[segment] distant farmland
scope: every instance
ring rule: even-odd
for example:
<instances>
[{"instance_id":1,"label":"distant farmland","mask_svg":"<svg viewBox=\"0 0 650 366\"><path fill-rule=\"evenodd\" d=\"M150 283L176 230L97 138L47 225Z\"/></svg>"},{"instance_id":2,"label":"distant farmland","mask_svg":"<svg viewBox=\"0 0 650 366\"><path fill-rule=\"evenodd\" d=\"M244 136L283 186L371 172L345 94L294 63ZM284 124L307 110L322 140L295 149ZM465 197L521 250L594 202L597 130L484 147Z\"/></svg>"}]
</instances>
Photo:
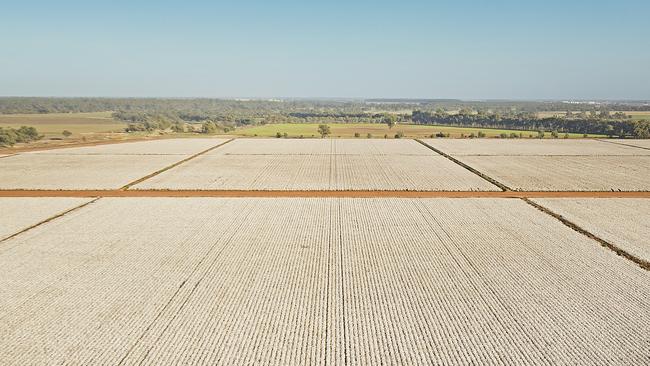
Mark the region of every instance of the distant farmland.
<instances>
[{"instance_id":1,"label":"distant farmland","mask_svg":"<svg viewBox=\"0 0 650 366\"><path fill-rule=\"evenodd\" d=\"M0 114L0 127L8 127L17 128L21 126L29 126L34 127L47 138L52 137L61 137L64 130L72 132L73 136L83 134L93 133L122 132L127 124L112 119L111 112L94 112L92 113L60 113L38 114Z\"/></svg>"},{"instance_id":2,"label":"distant farmland","mask_svg":"<svg viewBox=\"0 0 650 366\"><path fill-rule=\"evenodd\" d=\"M399 131L409 138L425 138L440 133L453 138L468 137L472 134L477 136L479 131L485 133L486 137L497 137L504 133L508 135L512 134L521 135L525 138L538 136L536 131L520 130L511 130L484 128L456 127L431 125L397 124L390 130L386 124L376 123L325 123L330 127L332 137L353 138L357 132L361 138L366 138L370 133L372 138L394 137ZM275 137L277 133L286 134L290 137L319 137L318 130L318 123L280 123L237 129L233 133L237 135L251 137L257 136L262 137ZM568 138L583 138L583 134L570 133ZM588 135L588 137L605 137L602 135ZM548 132L545 137L552 138Z\"/></svg>"}]
</instances>

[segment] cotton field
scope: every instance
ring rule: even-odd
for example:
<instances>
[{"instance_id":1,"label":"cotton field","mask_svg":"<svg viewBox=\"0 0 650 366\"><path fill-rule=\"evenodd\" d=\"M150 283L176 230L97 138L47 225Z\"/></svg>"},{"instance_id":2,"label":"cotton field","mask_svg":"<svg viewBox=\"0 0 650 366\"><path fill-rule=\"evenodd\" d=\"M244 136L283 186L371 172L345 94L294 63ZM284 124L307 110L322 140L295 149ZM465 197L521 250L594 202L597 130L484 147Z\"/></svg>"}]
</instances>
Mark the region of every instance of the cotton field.
<instances>
[{"instance_id":1,"label":"cotton field","mask_svg":"<svg viewBox=\"0 0 650 366\"><path fill-rule=\"evenodd\" d=\"M0 365L638 365L647 364L650 356L650 253L647 239L650 234L650 153L634 140L538 140L280 139L168 139L18 153L0 160Z\"/></svg>"},{"instance_id":2,"label":"cotton field","mask_svg":"<svg viewBox=\"0 0 650 366\"><path fill-rule=\"evenodd\" d=\"M11 364L187 364L191 365L270 364L467 364L640 364L646 357L650 275L518 199L332 199L104 198L4 242L0 254L3 275L0 281L0 358Z\"/></svg>"},{"instance_id":3,"label":"cotton field","mask_svg":"<svg viewBox=\"0 0 650 366\"><path fill-rule=\"evenodd\" d=\"M338 154L375 155L390 155L394 154L405 155L435 155L435 153L413 140L379 139L362 140L344 139L238 139L220 149L209 153L209 155L330 155Z\"/></svg>"},{"instance_id":4,"label":"cotton field","mask_svg":"<svg viewBox=\"0 0 650 366\"><path fill-rule=\"evenodd\" d=\"M391 190L452 191L499 190L495 186L439 155L359 155L351 154L323 155L220 155L202 155L191 161L134 186L133 189L146 189L169 190L180 189L203 190L217 189L234 190Z\"/></svg>"},{"instance_id":5,"label":"cotton field","mask_svg":"<svg viewBox=\"0 0 650 366\"><path fill-rule=\"evenodd\" d=\"M646 149L650 149L650 140L629 140L625 139L627 140L614 140L611 142L615 143L632 146L641 147Z\"/></svg>"},{"instance_id":6,"label":"cotton field","mask_svg":"<svg viewBox=\"0 0 650 366\"><path fill-rule=\"evenodd\" d=\"M650 191L650 151L639 147L608 140L549 140L495 139L427 139L423 142L512 190L524 191Z\"/></svg>"},{"instance_id":7,"label":"cotton field","mask_svg":"<svg viewBox=\"0 0 650 366\"><path fill-rule=\"evenodd\" d=\"M621 155L625 156L634 155L650 155L650 151L607 141L593 140L579 140L557 139L552 140L534 139L424 139L423 142L452 156L476 155L525 156L582 156Z\"/></svg>"},{"instance_id":8,"label":"cotton field","mask_svg":"<svg viewBox=\"0 0 650 366\"><path fill-rule=\"evenodd\" d=\"M182 158L176 155L65 155L43 154L22 154L0 159L0 189L26 189L30 190L45 189L55 190L60 189L76 190L93 189L117 189L131 182L175 163Z\"/></svg>"},{"instance_id":9,"label":"cotton field","mask_svg":"<svg viewBox=\"0 0 650 366\"><path fill-rule=\"evenodd\" d=\"M535 199L534 201L561 215L599 237L606 240L643 260L650 262L650 199L600 199L596 198L574 199L547 199Z\"/></svg>"},{"instance_id":10,"label":"cotton field","mask_svg":"<svg viewBox=\"0 0 650 366\"><path fill-rule=\"evenodd\" d=\"M214 150L178 167L135 185L134 189L172 190L176 189L207 190L387 190L454 191L499 190L495 186L418 143L412 140L290 140L270 139L252 140L240 139ZM295 146L295 153L290 152Z\"/></svg>"},{"instance_id":11,"label":"cotton field","mask_svg":"<svg viewBox=\"0 0 650 366\"><path fill-rule=\"evenodd\" d=\"M627 156L623 157L613 156L494 156L487 157L480 156L464 156L459 160L468 165L514 190L527 191L650 191L650 156Z\"/></svg>"},{"instance_id":12,"label":"cotton field","mask_svg":"<svg viewBox=\"0 0 650 366\"><path fill-rule=\"evenodd\" d=\"M90 201L90 199L78 198L32 198L18 197L14 198L6 197L0 197L0 240L17 233L52 217L56 216Z\"/></svg>"}]
</instances>

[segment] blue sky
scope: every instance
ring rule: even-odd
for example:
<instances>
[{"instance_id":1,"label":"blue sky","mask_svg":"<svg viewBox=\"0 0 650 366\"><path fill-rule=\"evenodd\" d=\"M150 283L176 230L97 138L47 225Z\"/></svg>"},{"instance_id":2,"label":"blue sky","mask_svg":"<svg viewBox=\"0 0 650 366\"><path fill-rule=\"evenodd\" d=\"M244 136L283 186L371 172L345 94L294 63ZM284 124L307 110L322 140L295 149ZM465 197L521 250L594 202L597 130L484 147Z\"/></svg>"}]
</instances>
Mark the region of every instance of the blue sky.
<instances>
[{"instance_id":1,"label":"blue sky","mask_svg":"<svg viewBox=\"0 0 650 366\"><path fill-rule=\"evenodd\" d=\"M0 1L0 95L55 96L260 97L372 97L504 99L650 99L650 1L493 1L119 1Z\"/></svg>"}]
</instances>

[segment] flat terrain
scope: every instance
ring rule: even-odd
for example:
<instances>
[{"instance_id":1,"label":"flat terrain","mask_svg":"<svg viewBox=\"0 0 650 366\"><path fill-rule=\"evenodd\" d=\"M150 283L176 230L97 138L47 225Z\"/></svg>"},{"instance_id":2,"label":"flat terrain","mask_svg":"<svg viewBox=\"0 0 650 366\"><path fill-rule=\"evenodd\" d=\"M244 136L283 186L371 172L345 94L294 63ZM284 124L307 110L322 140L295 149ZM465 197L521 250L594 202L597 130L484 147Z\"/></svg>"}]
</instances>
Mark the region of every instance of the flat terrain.
<instances>
[{"instance_id":1,"label":"flat terrain","mask_svg":"<svg viewBox=\"0 0 650 366\"><path fill-rule=\"evenodd\" d=\"M176 163L180 158L176 155L134 155L59 155L37 154L22 154L0 159L0 169L3 173L0 177L0 189L116 189L147 175Z\"/></svg>"},{"instance_id":2,"label":"flat terrain","mask_svg":"<svg viewBox=\"0 0 650 366\"><path fill-rule=\"evenodd\" d=\"M646 359L650 274L519 200L287 199L139 199L103 199L2 243L0 259L3 271L0 283L0 358L11 364L236 364L437 364L642 364Z\"/></svg>"},{"instance_id":3,"label":"flat terrain","mask_svg":"<svg viewBox=\"0 0 650 366\"><path fill-rule=\"evenodd\" d=\"M309 139L305 140L267 139L238 139L233 143L229 144L210 155L319 155L419 155L434 156L438 154L430 150L413 140L408 139L400 140L367 140L345 139Z\"/></svg>"},{"instance_id":4,"label":"flat terrain","mask_svg":"<svg viewBox=\"0 0 650 366\"><path fill-rule=\"evenodd\" d=\"M467 156L460 160L509 187L514 190L529 191L607 191L611 190L632 191L650 191L650 186L650 156L600 156L596 157L582 156L493 156L489 157Z\"/></svg>"},{"instance_id":5,"label":"flat terrain","mask_svg":"<svg viewBox=\"0 0 650 366\"><path fill-rule=\"evenodd\" d=\"M277 139L241 140L237 139L221 148L214 150L176 168L163 173L134 186L133 189L195 190L214 189L237 190L418 190L422 191L441 190L457 191L498 190L495 186L412 140L366 140L362 141L348 140L295 140Z\"/></svg>"},{"instance_id":6,"label":"flat terrain","mask_svg":"<svg viewBox=\"0 0 650 366\"><path fill-rule=\"evenodd\" d=\"M643 155L650 156L650 151L626 145L634 145L645 140L595 140L583 139L566 141L562 139L544 140L535 139L531 140L477 139L422 139L425 143L447 154L454 156L579 156L620 156Z\"/></svg>"},{"instance_id":7,"label":"flat terrain","mask_svg":"<svg viewBox=\"0 0 650 366\"><path fill-rule=\"evenodd\" d=\"M646 149L650 149L650 140L642 140L636 139L638 140L612 140L612 142L620 144L624 144L627 145L640 147Z\"/></svg>"},{"instance_id":8,"label":"flat terrain","mask_svg":"<svg viewBox=\"0 0 650 366\"><path fill-rule=\"evenodd\" d=\"M0 159L0 361L8 365L378 365L646 365L650 347L650 268L647 238L650 234L650 154L635 140L425 140L431 147L411 139L171 139L20 153Z\"/></svg>"},{"instance_id":9,"label":"flat terrain","mask_svg":"<svg viewBox=\"0 0 650 366\"><path fill-rule=\"evenodd\" d=\"M227 139L211 138L194 138L192 139L167 139L146 141L128 142L113 144L77 147L66 148L36 151L32 154L61 155L191 155L196 154L227 141Z\"/></svg>"},{"instance_id":10,"label":"flat terrain","mask_svg":"<svg viewBox=\"0 0 650 366\"><path fill-rule=\"evenodd\" d=\"M73 137L84 134L115 132L122 132L126 126L124 122L117 121L112 118L112 112L94 112L92 113L59 113L37 114L0 114L0 127L10 127L17 128L21 126L29 126L34 127L47 138L54 137L62 137L62 133L65 129L73 133Z\"/></svg>"},{"instance_id":11,"label":"flat terrain","mask_svg":"<svg viewBox=\"0 0 650 366\"><path fill-rule=\"evenodd\" d=\"M466 140L425 139L425 143L448 155L513 190L532 191L650 191L650 167L650 150L625 144L623 140L578 140L574 141L558 140L545 141L495 140Z\"/></svg>"},{"instance_id":12,"label":"flat terrain","mask_svg":"<svg viewBox=\"0 0 650 366\"><path fill-rule=\"evenodd\" d=\"M538 135L536 131L494 129L486 128L456 127L428 125L398 124L391 129L385 124L359 123L328 123L333 137L353 138L357 132L361 138L366 138L369 133L375 138L384 138L385 134L389 138L394 138L395 134L401 131L409 138L426 138L439 133L448 134L453 138L459 138L462 134L467 137L471 134L478 135L479 131L485 133L487 137L497 137L504 133L509 134L514 133L518 135L522 133L525 138ZM275 137L278 132L282 134L286 133L291 137L320 137L318 130L319 123L286 123L282 124L273 124L237 129L233 133L240 136L252 137L256 136L263 137ZM584 134L569 134L569 138L582 138ZM600 135L589 135L589 137L605 137Z\"/></svg>"},{"instance_id":13,"label":"flat terrain","mask_svg":"<svg viewBox=\"0 0 650 366\"><path fill-rule=\"evenodd\" d=\"M18 128L22 126L28 126L36 128L39 133L44 138L28 143L19 143L11 147L0 147L0 153L12 153L69 146L75 146L112 143L127 140L135 140L150 136L142 133L125 133L126 123L112 119L112 112L95 112L93 113L59 113L37 114L0 114L0 127L9 128ZM71 132L71 136L65 138L62 134L64 130Z\"/></svg>"},{"instance_id":14,"label":"flat terrain","mask_svg":"<svg viewBox=\"0 0 650 366\"><path fill-rule=\"evenodd\" d=\"M191 139L186 138L134 142L26 152L0 158L0 167L4 173L0 178L0 190L113 190L128 186L137 190L263 191L498 191L498 184L517 191L650 191L650 150L643 147L644 140L584 140L424 139L422 144L410 139L238 139L232 140L213 138Z\"/></svg>"},{"instance_id":15,"label":"flat terrain","mask_svg":"<svg viewBox=\"0 0 650 366\"><path fill-rule=\"evenodd\" d=\"M51 190L32 190L18 189L0 190L0 197L57 197L80 198L109 198L125 197L129 198L142 197L164 197L187 198L193 197L248 198L256 197L279 198L650 198L650 191L514 191L510 190L474 191L410 191L402 190L398 191L360 190L222 190L177 190L134 189L132 185L125 188L116 189L84 190L69 190L65 189Z\"/></svg>"},{"instance_id":16,"label":"flat terrain","mask_svg":"<svg viewBox=\"0 0 650 366\"><path fill-rule=\"evenodd\" d=\"M222 139L179 139L175 140L163 140L134 142L106 145L48 150L18 154L0 160L0 169L4 172L0 177L0 189L26 189L30 190L45 189L76 189L80 190L91 189L118 189L141 178L171 166L198 153L217 146L228 140Z\"/></svg>"},{"instance_id":17,"label":"flat terrain","mask_svg":"<svg viewBox=\"0 0 650 366\"><path fill-rule=\"evenodd\" d=\"M90 199L80 198L16 198L2 197L0 200L0 240L4 239L41 222L90 201Z\"/></svg>"},{"instance_id":18,"label":"flat terrain","mask_svg":"<svg viewBox=\"0 0 650 366\"><path fill-rule=\"evenodd\" d=\"M650 120L650 112L648 111L625 111L626 115L630 116L634 120Z\"/></svg>"},{"instance_id":19,"label":"flat terrain","mask_svg":"<svg viewBox=\"0 0 650 366\"><path fill-rule=\"evenodd\" d=\"M534 201L551 210L563 216L572 222L605 240L646 261L650 262L650 210L650 199L596 199L592 198L574 199L550 199L534 199Z\"/></svg>"}]
</instances>

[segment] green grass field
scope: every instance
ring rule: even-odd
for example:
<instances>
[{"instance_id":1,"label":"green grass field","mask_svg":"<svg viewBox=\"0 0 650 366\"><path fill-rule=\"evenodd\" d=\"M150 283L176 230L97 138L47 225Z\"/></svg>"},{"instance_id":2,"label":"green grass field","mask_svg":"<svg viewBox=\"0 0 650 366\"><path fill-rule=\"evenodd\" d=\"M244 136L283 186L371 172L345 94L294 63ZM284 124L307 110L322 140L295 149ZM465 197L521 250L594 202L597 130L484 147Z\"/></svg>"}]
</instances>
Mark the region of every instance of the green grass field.
<instances>
[{"instance_id":1,"label":"green grass field","mask_svg":"<svg viewBox=\"0 0 650 366\"><path fill-rule=\"evenodd\" d=\"M0 115L0 127L7 127L34 126L45 138L62 137L63 130L67 130L73 133L72 138L79 138L86 135L98 135L111 132L123 132L126 124L112 119L111 112L96 112L92 113L64 113L42 114L12 114ZM374 138L393 138L398 132L402 132L406 138L423 138L440 133L447 134L454 138L467 137L472 133L477 135L480 130L488 137L496 137L503 133L510 135L511 133L522 134L524 138L538 135L535 131L508 130L484 128L415 125L411 124L399 124L390 129L384 124L360 124L330 123L331 137L352 138L357 133L364 139L369 133ZM289 137L319 137L317 130L319 124L313 123L271 124L246 128L241 128L229 133L234 135L252 137L275 137L278 132L282 134L287 133ZM569 134L569 138L582 138L583 134ZM590 135L587 137L605 137L601 135ZM551 138L550 133L546 133L546 137Z\"/></svg>"},{"instance_id":2,"label":"green grass field","mask_svg":"<svg viewBox=\"0 0 650 366\"><path fill-rule=\"evenodd\" d=\"M650 120L650 112L644 111L629 111L624 113L628 114L627 115L631 116L633 120Z\"/></svg>"},{"instance_id":3,"label":"green grass field","mask_svg":"<svg viewBox=\"0 0 650 366\"><path fill-rule=\"evenodd\" d=\"M47 138L54 137L61 137L64 130L67 130L73 133L72 137L78 136L82 134L89 134L113 132L122 132L126 126L126 124L112 119L111 112L96 112L92 113L63 113L41 114L0 114L0 127L10 127L17 128L21 126L33 126L42 134Z\"/></svg>"},{"instance_id":4,"label":"green grass field","mask_svg":"<svg viewBox=\"0 0 650 366\"><path fill-rule=\"evenodd\" d=\"M382 138L386 135L391 138L400 131L404 133L404 138L425 138L437 133L449 134L452 138L459 138L463 135L468 136L473 133L476 135L481 131L486 134L486 137L496 137L503 133L510 135L510 133L523 134L523 137L537 136L536 131L503 130L499 129L479 128L472 128L441 126L407 125L397 125L390 130L385 124L344 124L330 123L331 137L336 137L347 138L354 137L355 133L359 133L361 138L366 138L369 133L375 138ZM250 137L275 137L278 132L281 134L287 133L289 137L319 137L317 130L319 124L268 124L266 125L238 129L231 132L231 134ZM583 134L569 134L569 138L582 138ZM605 137L602 135L588 135L588 137ZM550 133L546 133L546 137L551 137ZM562 133L559 137L563 137Z\"/></svg>"}]
</instances>

